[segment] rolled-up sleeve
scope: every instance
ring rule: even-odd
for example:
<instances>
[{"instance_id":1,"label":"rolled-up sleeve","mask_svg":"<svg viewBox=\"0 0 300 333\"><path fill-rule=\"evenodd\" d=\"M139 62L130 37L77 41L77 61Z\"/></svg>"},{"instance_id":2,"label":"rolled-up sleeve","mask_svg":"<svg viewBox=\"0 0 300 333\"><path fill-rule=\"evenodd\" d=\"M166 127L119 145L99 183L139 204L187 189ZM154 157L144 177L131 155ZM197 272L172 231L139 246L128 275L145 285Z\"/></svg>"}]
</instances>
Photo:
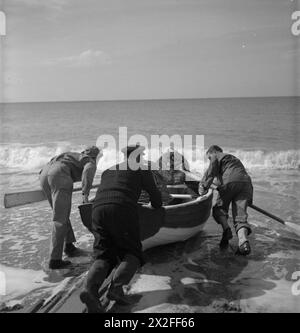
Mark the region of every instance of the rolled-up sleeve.
<instances>
[{"instance_id":1,"label":"rolled-up sleeve","mask_svg":"<svg viewBox=\"0 0 300 333\"><path fill-rule=\"evenodd\" d=\"M90 190L92 187L93 181L96 171L97 167L95 162L89 162L85 164L82 174L82 193L85 195L89 195Z\"/></svg>"},{"instance_id":2,"label":"rolled-up sleeve","mask_svg":"<svg viewBox=\"0 0 300 333\"><path fill-rule=\"evenodd\" d=\"M202 185L205 190L208 190L212 183L214 179L214 178L218 176L219 168L219 163L217 158L216 157L212 157L210 164L203 177L201 181L200 180L200 185Z\"/></svg>"}]
</instances>

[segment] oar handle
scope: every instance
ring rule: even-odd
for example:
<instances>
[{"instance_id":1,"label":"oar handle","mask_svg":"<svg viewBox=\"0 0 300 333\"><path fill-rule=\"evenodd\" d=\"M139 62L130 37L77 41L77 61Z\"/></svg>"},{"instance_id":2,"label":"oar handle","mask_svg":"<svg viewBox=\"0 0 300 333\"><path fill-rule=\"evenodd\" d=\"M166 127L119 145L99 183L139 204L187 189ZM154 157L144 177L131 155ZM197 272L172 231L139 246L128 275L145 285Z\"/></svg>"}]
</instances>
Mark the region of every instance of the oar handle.
<instances>
[{"instance_id":1,"label":"oar handle","mask_svg":"<svg viewBox=\"0 0 300 333\"><path fill-rule=\"evenodd\" d=\"M275 220L279 222L280 223L285 225L286 224L285 221L278 217L268 212L257 206L253 204L251 204L248 206L255 210ZM216 188L217 188L215 184L212 184L211 189L216 190Z\"/></svg>"},{"instance_id":2,"label":"oar handle","mask_svg":"<svg viewBox=\"0 0 300 333\"><path fill-rule=\"evenodd\" d=\"M284 225L286 225L286 222L282 219L268 212L257 206L253 204L251 204L248 206L255 210L271 218ZM214 190L218 189L217 188L216 184L212 184L210 188Z\"/></svg>"},{"instance_id":3,"label":"oar handle","mask_svg":"<svg viewBox=\"0 0 300 333\"><path fill-rule=\"evenodd\" d=\"M285 221L278 217L264 210L259 207L258 207L255 205L252 204L248 206L255 210L275 220L279 222L280 223L285 225Z\"/></svg>"}]
</instances>

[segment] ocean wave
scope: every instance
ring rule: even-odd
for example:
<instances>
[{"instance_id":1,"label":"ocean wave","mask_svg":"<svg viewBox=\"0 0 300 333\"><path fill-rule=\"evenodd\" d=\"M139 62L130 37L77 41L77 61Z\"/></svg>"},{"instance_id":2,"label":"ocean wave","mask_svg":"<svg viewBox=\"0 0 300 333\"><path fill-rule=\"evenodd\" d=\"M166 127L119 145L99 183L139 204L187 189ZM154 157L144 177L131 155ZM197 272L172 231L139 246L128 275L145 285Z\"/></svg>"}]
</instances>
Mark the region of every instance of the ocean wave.
<instances>
[{"instance_id":1,"label":"ocean wave","mask_svg":"<svg viewBox=\"0 0 300 333\"><path fill-rule=\"evenodd\" d=\"M8 173L12 171L12 170L19 171L31 172L38 169L48 162L52 157L60 154L66 151L81 151L84 146L74 146L68 142L60 142L62 143L57 143L37 145L36 144L32 145L16 144L4 144L0 145L0 166L2 173Z\"/></svg>"},{"instance_id":2,"label":"ocean wave","mask_svg":"<svg viewBox=\"0 0 300 333\"><path fill-rule=\"evenodd\" d=\"M295 170L300 169L300 150L296 150L290 149L292 150L280 151L267 151L259 150L249 151L237 150L232 153L240 159L247 168L252 169L258 168L263 169L286 169Z\"/></svg>"},{"instance_id":3,"label":"ocean wave","mask_svg":"<svg viewBox=\"0 0 300 333\"><path fill-rule=\"evenodd\" d=\"M75 146L68 142L58 142L39 146L35 145L13 144L4 144L0 145L0 162L1 174L13 172L31 172L37 170L47 163L52 157L66 151L75 151L79 152L83 150L84 145ZM224 150L240 158L247 169L274 169L295 170L300 169L300 150L273 151L232 149L224 149ZM185 156L189 163L191 171L197 171L202 172L209 165L204 153L197 154L191 149L184 152ZM122 160L122 154L113 150L105 149L103 158L101 158L98 164L98 170L104 170L109 167ZM158 159L160 155L160 151L153 149L151 150L146 150L145 158L154 161Z\"/></svg>"}]
</instances>

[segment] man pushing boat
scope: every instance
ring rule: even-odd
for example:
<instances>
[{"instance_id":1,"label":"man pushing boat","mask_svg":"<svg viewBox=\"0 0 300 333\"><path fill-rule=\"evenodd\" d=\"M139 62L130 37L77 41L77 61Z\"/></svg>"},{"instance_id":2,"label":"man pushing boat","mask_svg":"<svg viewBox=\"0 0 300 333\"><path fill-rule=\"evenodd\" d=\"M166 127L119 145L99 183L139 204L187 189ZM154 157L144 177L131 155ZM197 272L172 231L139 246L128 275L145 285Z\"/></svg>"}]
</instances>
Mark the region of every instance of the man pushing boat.
<instances>
[{"instance_id":1,"label":"man pushing boat","mask_svg":"<svg viewBox=\"0 0 300 333\"><path fill-rule=\"evenodd\" d=\"M144 147L136 145L134 146L129 146L122 150L125 157L125 161L104 171L93 203L92 222L92 231L95 237L94 248L94 256L95 260L89 271L83 290L80 295L80 299L87 307L88 313L95 313L104 312L102 305L100 304L98 292L105 279L116 266L116 269L113 275L106 297L110 300L115 300L118 304L126 301L123 290L123 286L128 284L138 269L144 262L143 258L138 217L138 207L137 203L142 189L146 190L150 196L151 205L155 208L160 208L162 204L161 194L157 188L151 171L139 165Z\"/></svg>"},{"instance_id":2,"label":"man pushing boat","mask_svg":"<svg viewBox=\"0 0 300 333\"><path fill-rule=\"evenodd\" d=\"M66 267L72 263L67 260L62 260L63 250L67 256L73 257L81 254L79 249L72 244L76 241L70 220L70 216L72 200L73 183L82 180L82 196L83 202L88 202L89 193L91 189L97 166L97 157L102 155L96 146L91 146L80 153L74 152L66 152L54 157L40 172L40 183L53 211L53 222L50 251L49 269L61 269Z\"/></svg>"},{"instance_id":3,"label":"man pushing boat","mask_svg":"<svg viewBox=\"0 0 300 333\"><path fill-rule=\"evenodd\" d=\"M164 177L169 185L181 184L184 183L186 176L185 171L190 172L189 164L184 155L180 153L174 148L174 144L172 144L169 150L161 155L158 161L159 168L160 172Z\"/></svg>"},{"instance_id":4,"label":"man pushing boat","mask_svg":"<svg viewBox=\"0 0 300 333\"><path fill-rule=\"evenodd\" d=\"M248 204L252 203L253 195L253 188L251 179L241 161L231 154L225 154L219 146L213 145L208 149L207 154L210 164L199 185L199 194L202 195L206 193L210 187L215 177L218 179L218 195L216 203L213 208L213 216L217 223L222 225L223 233L220 245L221 248L226 248L229 244L229 240L233 237L231 229L228 224L228 212L230 204L232 204L232 214L234 226L239 240L238 254L247 255L251 252L250 244L247 237L251 232L251 228L247 220L247 208Z\"/></svg>"}]
</instances>

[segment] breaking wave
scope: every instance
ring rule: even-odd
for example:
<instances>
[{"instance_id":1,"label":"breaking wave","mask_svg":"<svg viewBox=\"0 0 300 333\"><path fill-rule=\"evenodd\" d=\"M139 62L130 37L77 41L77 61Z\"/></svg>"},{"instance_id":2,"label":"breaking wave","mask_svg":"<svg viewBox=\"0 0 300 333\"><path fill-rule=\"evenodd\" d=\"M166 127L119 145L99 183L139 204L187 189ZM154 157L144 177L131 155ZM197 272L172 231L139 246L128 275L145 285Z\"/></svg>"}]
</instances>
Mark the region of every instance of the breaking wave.
<instances>
[{"instance_id":1,"label":"breaking wave","mask_svg":"<svg viewBox=\"0 0 300 333\"><path fill-rule=\"evenodd\" d=\"M0 162L1 174L13 172L31 172L39 169L45 164L54 156L66 151L82 151L85 146L75 146L67 142L61 142L57 143L36 145L10 144L4 144L0 145ZM273 151L251 150L223 149L239 157L247 169L278 169L293 170L300 169L300 150ZM203 169L208 163L203 154L195 157L195 151L185 151L185 156L189 163L191 171L203 171ZM111 150L104 150L104 155L98 164L98 169L103 170L112 165L116 162L122 160L122 154L116 152ZM159 150L151 150L146 152L145 158L155 161L159 156Z\"/></svg>"}]
</instances>

